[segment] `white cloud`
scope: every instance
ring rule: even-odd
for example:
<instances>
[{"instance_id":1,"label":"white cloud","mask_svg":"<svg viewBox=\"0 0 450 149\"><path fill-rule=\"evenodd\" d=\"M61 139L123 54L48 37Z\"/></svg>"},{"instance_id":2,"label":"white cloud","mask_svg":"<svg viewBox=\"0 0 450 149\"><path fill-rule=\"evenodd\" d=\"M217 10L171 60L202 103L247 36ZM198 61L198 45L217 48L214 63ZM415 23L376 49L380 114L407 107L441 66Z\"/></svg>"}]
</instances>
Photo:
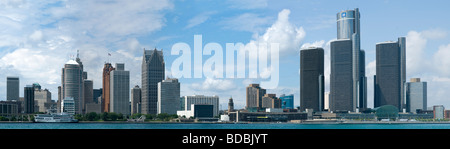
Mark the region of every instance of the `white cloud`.
<instances>
[{"instance_id":1,"label":"white cloud","mask_svg":"<svg viewBox=\"0 0 450 149\"><path fill-rule=\"evenodd\" d=\"M257 43L267 43L268 46L271 43L279 43L280 56L284 56L296 53L300 47L301 42L304 38L306 34L302 27L297 28L296 26L289 21L290 10L285 9L279 12L277 21L270 27L266 29L265 33L261 36L255 35L253 40L250 41L250 43L254 43L256 45L260 45Z\"/></svg>"},{"instance_id":2,"label":"white cloud","mask_svg":"<svg viewBox=\"0 0 450 149\"><path fill-rule=\"evenodd\" d=\"M433 66L435 66L435 70L442 76L450 76L450 44L446 45L444 45L440 46L437 52L435 53L433 58L434 62Z\"/></svg>"},{"instance_id":3,"label":"white cloud","mask_svg":"<svg viewBox=\"0 0 450 149\"><path fill-rule=\"evenodd\" d=\"M42 31L38 30L34 31L29 37L30 39L34 41L38 41L42 39L43 38L43 34Z\"/></svg>"},{"instance_id":4,"label":"white cloud","mask_svg":"<svg viewBox=\"0 0 450 149\"><path fill-rule=\"evenodd\" d=\"M230 90L235 88L235 86L232 80L226 79L220 79L206 78L201 84L197 83L193 83L192 86L195 89L205 91L225 91Z\"/></svg>"},{"instance_id":5,"label":"white cloud","mask_svg":"<svg viewBox=\"0 0 450 149\"><path fill-rule=\"evenodd\" d=\"M216 11L212 11L208 12L205 12L198 15L189 20L188 19L188 23L186 27L184 28L188 29L186 28L191 28L196 26L205 22L213 15L217 13Z\"/></svg>"},{"instance_id":6,"label":"white cloud","mask_svg":"<svg viewBox=\"0 0 450 149\"><path fill-rule=\"evenodd\" d=\"M240 31L257 32L265 31L264 30L263 26L268 25L272 19L271 17L261 17L260 15L252 13L245 13L240 15L228 18L226 18L218 24L222 24L224 25L224 29L228 29Z\"/></svg>"},{"instance_id":7,"label":"white cloud","mask_svg":"<svg viewBox=\"0 0 450 149\"><path fill-rule=\"evenodd\" d=\"M301 49L306 48L315 47L319 47L323 48L323 46L325 42L324 40L319 40L321 41L316 41L312 43L304 43L301 47Z\"/></svg>"}]
</instances>

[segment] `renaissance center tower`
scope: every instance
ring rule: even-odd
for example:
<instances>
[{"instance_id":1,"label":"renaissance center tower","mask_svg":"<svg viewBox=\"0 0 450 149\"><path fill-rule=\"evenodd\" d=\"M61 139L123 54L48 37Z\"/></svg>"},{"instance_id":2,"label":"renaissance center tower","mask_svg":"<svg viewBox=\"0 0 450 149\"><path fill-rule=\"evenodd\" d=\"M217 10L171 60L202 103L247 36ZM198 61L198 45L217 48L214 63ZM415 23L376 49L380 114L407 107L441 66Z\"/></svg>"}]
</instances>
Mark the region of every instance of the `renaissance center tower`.
<instances>
[{"instance_id":1,"label":"renaissance center tower","mask_svg":"<svg viewBox=\"0 0 450 149\"><path fill-rule=\"evenodd\" d=\"M335 106L333 110L346 110L355 111L361 109L367 108L367 84L366 86L367 79L365 76L365 51L360 49L360 16L359 9L357 8L353 10L347 10L337 13L337 41L333 42L340 42L343 40L351 40L351 59L349 59L349 63L351 63L351 76L352 82L350 86L347 87L351 88L351 94L345 93L341 93L335 92L335 95L333 95L333 91L331 91L331 98L337 102L341 99L335 98L339 96L336 94L347 94L352 96L342 98L342 99L347 98L351 99L351 109L346 108L342 108ZM337 73L331 72L331 77ZM335 49L331 48L332 52ZM333 61L331 65L333 68ZM330 83L333 85L333 82ZM330 88L333 90L333 87Z\"/></svg>"}]
</instances>

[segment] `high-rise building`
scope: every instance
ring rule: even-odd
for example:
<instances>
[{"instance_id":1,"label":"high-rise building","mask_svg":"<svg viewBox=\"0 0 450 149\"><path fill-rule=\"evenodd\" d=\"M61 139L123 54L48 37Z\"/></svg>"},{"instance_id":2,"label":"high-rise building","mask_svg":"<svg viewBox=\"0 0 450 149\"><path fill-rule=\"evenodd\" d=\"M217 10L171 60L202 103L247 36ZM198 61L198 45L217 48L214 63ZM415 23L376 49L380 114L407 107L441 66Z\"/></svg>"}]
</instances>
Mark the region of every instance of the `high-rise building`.
<instances>
[{"instance_id":1,"label":"high-rise building","mask_svg":"<svg viewBox=\"0 0 450 149\"><path fill-rule=\"evenodd\" d=\"M76 108L74 98L72 97L67 97L61 101L61 111L62 113L66 113L72 115L76 114L75 109Z\"/></svg>"},{"instance_id":2,"label":"high-rise building","mask_svg":"<svg viewBox=\"0 0 450 149\"><path fill-rule=\"evenodd\" d=\"M281 108L284 109L294 109L294 95L292 94L287 95L283 94L279 97L281 100Z\"/></svg>"},{"instance_id":3,"label":"high-rise building","mask_svg":"<svg viewBox=\"0 0 450 149\"><path fill-rule=\"evenodd\" d=\"M234 112L234 104L233 99L231 96L228 103L228 113L233 112Z\"/></svg>"},{"instance_id":4,"label":"high-rise building","mask_svg":"<svg viewBox=\"0 0 450 149\"><path fill-rule=\"evenodd\" d=\"M132 114L139 113L141 112L140 107L139 109L141 102L141 89L137 84L135 87L131 89L131 112Z\"/></svg>"},{"instance_id":5,"label":"high-rise building","mask_svg":"<svg viewBox=\"0 0 450 149\"><path fill-rule=\"evenodd\" d=\"M422 82L421 83L420 78L411 78L410 82L407 82L406 85L405 89L406 91L406 111L416 113L416 110L420 109L421 110L426 110L427 106L427 82Z\"/></svg>"},{"instance_id":6,"label":"high-rise building","mask_svg":"<svg viewBox=\"0 0 450 149\"><path fill-rule=\"evenodd\" d=\"M351 41L351 70L352 84L351 89L352 87L352 91L351 100L352 98L351 107L351 111L356 111L356 109L367 108L367 79L365 75L365 54L364 50L360 49L360 13L358 7L353 10L347 10L337 13L337 40L343 39L347 39Z\"/></svg>"},{"instance_id":7,"label":"high-rise building","mask_svg":"<svg viewBox=\"0 0 450 149\"><path fill-rule=\"evenodd\" d=\"M434 119L444 119L444 115L445 107L442 105L434 105L433 107L433 111Z\"/></svg>"},{"instance_id":8,"label":"high-rise building","mask_svg":"<svg viewBox=\"0 0 450 149\"><path fill-rule=\"evenodd\" d=\"M191 109L191 105L194 104L212 105L213 105L213 115L215 116L219 116L219 97L215 95L213 96L195 95L191 96L183 96L184 104L185 109L181 109L181 111L190 111Z\"/></svg>"},{"instance_id":9,"label":"high-rise building","mask_svg":"<svg viewBox=\"0 0 450 149\"><path fill-rule=\"evenodd\" d=\"M51 92L47 89L43 89L35 88L34 92L34 96L35 104L36 105L39 107L38 111L34 111L37 112L47 112L47 109L50 109L52 103L51 96Z\"/></svg>"},{"instance_id":10,"label":"high-rise building","mask_svg":"<svg viewBox=\"0 0 450 149\"><path fill-rule=\"evenodd\" d=\"M157 114L158 88L158 83L165 79L165 64L162 50L158 51L156 48L153 50L146 50L144 49L142 65L142 75L141 79L142 79L141 93L142 97L141 102L141 114Z\"/></svg>"},{"instance_id":11,"label":"high-rise building","mask_svg":"<svg viewBox=\"0 0 450 149\"><path fill-rule=\"evenodd\" d=\"M19 101L19 77L15 77L9 76L7 78L6 92L7 96L6 98L8 101L13 100Z\"/></svg>"},{"instance_id":12,"label":"high-rise building","mask_svg":"<svg viewBox=\"0 0 450 149\"><path fill-rule=\"evenodd\" d=\"M83 107L83 113L86 113L87 109L86 111L86 105L89 104L94 103L93 98L94 100L93 95L94 97L93 92L93 81L91 80L86 80L86 78L83 82L83 105L82 103Z\"/></svg>"},{"instance_id":13,"label":"high-rise building","mask_svg":"<svg viewBox=\"0 0 450 149\"><path fill-rule=\"evenodd\" d=\"M322 111L324 108L324 50L321 48L308 48L300 50L300 105L301 111L305 111L305 109L314 109L314 111Z\"/></svg>"},{"instance_id":14,"label":"high-rise building","mask_svg":"<svg viewBox=\"0 0 450 149\"><path fill-rule=\"evenodd\" d=\"M179 110L180 104L179 100L180 96L180 84L177 79L171 78L169 78L158 83L158 114L164 113L171 114L177 114L177 110Z\"/></svg>"},{"instance_id":15,"label":"high-rise building","mask_svg":"<svg viewBox=\"0 0 450 149\"><path fill-rule=\"evenodd\" d=\"M75 113L80 114L82 113L82 103L83 93L82 95L83 89L83 71L82 66L78 62L73 60L69 60L62 69L62 75L61 80L62 84L61 89L61 99L65 99L69 97L73 98L75 105Z\"/></svg>"},{"instance_id":16,"label":"high-rise building","mask_svg":"<svg viewBox=\"0 0 450 149\"><path fill-rule=\"evenodd\" d=\"M352 61L352 41L348 39L338 39L330 43L330 60L331 64L330 66L331 70L330 77L330 103L329 105L330 111L352 111L356 110L356 104L353 98L353 92Z\"/></svg>"},{"instance_id":17,"label":"high-rise building","mask_svg":"<svg viewBox=\"0 0 450 149\"><path fill-rule=\"evenodd\" d=\"M262 107L262 97L266 94L266 90L260 87L259 84L250 84L246 89L246 109L250 108L254 108L261 109Z\"/></svg>"},{"instance_id":18,"label":"high-rise building","mask_svg":"<svg viewBox=\"0 0 450 149\"><path fill-rule=\"evenodd\" d=\"M125 71L124 68L124 64L122 63L117 63L116 65L116 69L110 72L110 112L121 113L125 115L130 115L130 93L130 87L129 82L130 84L130 78L129 71Z\"/></svg>"},{"instance_id":19,"label":"high-rise building","mask_svg":"<svg viewBox=\"0 0 450 149\"><path fill-rule=\"evenodd\" d=\"M62 95L62 87L60 86L58 86L58 92L57 107L57 113L61 113L62 112L61 109Z\"/></svg>"},{"instance_id":20,"label":"high-rise building","mask_svg":"<svg viewBox=\"0 0 450 149\"><path fill-rule=\"evenodd\" d=\"M102 83L102 96L101 101L102 107L101 111L104 112L110 112L110 75L111 71L115 70L115 68L110 64L112 63L105 63L104 66L103 70Z\"/></svg>"},{"instance_id":21,"label":"high-rise building","mask_svg":"<svg viewBox=\"0 0 450 149\"><path fill-rule=\"evenodd\" d=\"M98 89L93 89L93 102L97 103L101 103L102 92L102 88Z\"/></svg>"},{"instance_id":22,"label":"high-rise building","mask_svg":"<svg viewBox=\"0 0 450 149\"><path fill-rule=\"evenodd\" d=\"M401 36L397 42L384 42L376 44L376 71L375 88L374 90L375 94L374 103L374 107L379 107L385 105L392 105L397 107L401 111L404 107L405 109L404 88L405 83L404 79L405 73L404 68L404 56L401 54L406 52L401 50L405 50L405 38Z\"/></svg>"},{"instance_id":23,"label":"high-rise building","mask_svg":"<svg viewBox=\"0 0 450 149\"><path fill-rule=\"evenodd\" d=\"M265 94L262 98L262 108L281 108L281 100L275 96L277 95L275 94Z\"/></svg>"},{"instance_id":24,"label":"high-rise building","mask_svg":"<svg viewBox=\"0 0 450 149\"><path fill-rule=\"evenodd\" d=\"M25 113L29 114L34 113L34 104L35 106L34 99L34 87L30 85L26 85L28 86L24 87L24 113Z\"/></svg>"}]
</instances>

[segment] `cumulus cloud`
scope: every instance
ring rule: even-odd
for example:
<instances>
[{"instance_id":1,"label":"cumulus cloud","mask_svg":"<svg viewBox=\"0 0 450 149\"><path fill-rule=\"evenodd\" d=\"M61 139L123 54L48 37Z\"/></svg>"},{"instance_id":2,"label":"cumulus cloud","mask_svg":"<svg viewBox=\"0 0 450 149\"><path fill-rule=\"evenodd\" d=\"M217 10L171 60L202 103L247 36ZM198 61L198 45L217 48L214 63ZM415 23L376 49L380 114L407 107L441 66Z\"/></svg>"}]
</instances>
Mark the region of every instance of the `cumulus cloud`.
<instances>
[{"instance_id":1,"label":"cumulus cloud","mask_svg":"<svg viewBox=\"0 0 450 149\"><path fill-rule=\"evenodd\" d=\"M57 86L61 84L61 69L68 60L76 54L76 50L80 50L80 57L88 74L88 79L94 80L94 88L101 88L101 77L103 62L108 61L107 53L111 53L110 62L114 63L121 62L126 64L125 70L130 70L131 79L130 86L140 84L140 66L141 58L135 58L142 54L142 45L136 38L160 30L165 24L164 11L174 8L172 2L168 0L138 0L131 2L123 0L101 1L78 0L56 1L32 1L9 0L0 2L0 70L10 73L3 73L0 77L4 78L8 75L19 76L21 80L21 86L35 82L40 83L44 88L48 88L53 94L54 101L57 95ZM5 84L0 84L0 88L4 88Z\"/></svg>"},{"instance_id":2,"label":"cumulus cloud","mask_svg":"<svg viewBox=\"0 0 450 149\"><path fill-rule=\"evenodd\" d=\"M261 43L267 43L268 46L271 43L279 43L280 56L285 56L291 54L296 53L300 47L301 42L304 38L306 34L303 27L297 27L289 21L290 9L283 9L278 15L278 17L276 21L271 27L267 28L264 34L260 36L258 35L254 35L254 39L249 42L258 45Z\"/></svg>"}]
</instances>

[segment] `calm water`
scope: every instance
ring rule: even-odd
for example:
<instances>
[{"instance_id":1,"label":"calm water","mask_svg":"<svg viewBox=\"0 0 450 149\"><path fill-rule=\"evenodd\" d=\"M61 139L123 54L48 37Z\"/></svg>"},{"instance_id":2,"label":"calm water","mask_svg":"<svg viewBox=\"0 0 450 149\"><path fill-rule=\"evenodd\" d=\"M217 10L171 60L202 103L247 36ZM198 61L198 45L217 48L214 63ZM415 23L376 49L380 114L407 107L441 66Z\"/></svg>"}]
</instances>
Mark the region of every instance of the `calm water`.
<instances>
[{"instance_id":1,"label":"calm water","mask_svg":"<svg viewBox=\"0 0 450 149\"><path fill-rule=\"evenodd\" d=\"M0 123L0 129L450 129L450 124L294 124L290 123L258 124L190 124L157 124L115 123Z\"/></svg>"}]
</instances>

